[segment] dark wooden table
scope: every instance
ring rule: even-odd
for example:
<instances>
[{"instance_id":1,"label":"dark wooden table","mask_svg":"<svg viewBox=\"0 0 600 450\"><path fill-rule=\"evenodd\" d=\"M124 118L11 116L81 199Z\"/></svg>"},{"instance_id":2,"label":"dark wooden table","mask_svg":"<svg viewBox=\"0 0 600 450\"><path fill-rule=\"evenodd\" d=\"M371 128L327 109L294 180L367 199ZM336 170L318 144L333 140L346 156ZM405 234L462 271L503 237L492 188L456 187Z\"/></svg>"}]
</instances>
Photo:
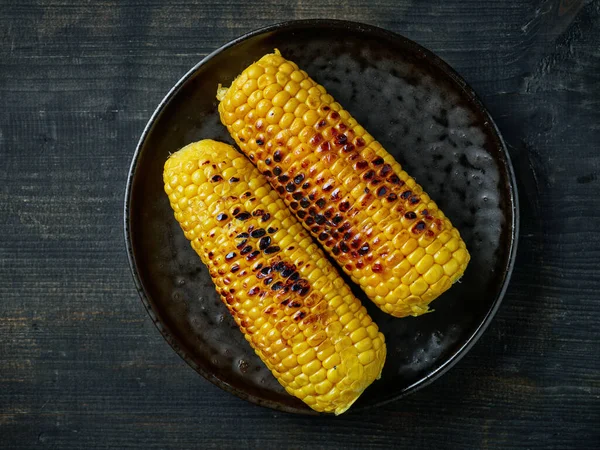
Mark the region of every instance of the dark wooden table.
<instances>
[{"instance_id":1,"label":"dark wooden table","mask_svg":"<svg viewBox=\"0 0 600 450\"><path fill-rule=\"evenodd\" d=\"M243 1L1 0L0 13L0 447L5 448L358 448L598 448L600 444L600 17L600 2L572 0L298 1L269 1L251 6ZM255 406L222 391L200 377L177 356L153 326L136 294L123 246L122 215L126 175L137 140L156 105L177 79L206 54L244 32L283 20L319 17L359 20L399 32L436 52L465 77L486 103L508 142L519 182L522 221L518 259L507 296L491 327L468 355L442 379L414 395L372 411L333 418L296 417Z\"/></svg>"}]
</instances>

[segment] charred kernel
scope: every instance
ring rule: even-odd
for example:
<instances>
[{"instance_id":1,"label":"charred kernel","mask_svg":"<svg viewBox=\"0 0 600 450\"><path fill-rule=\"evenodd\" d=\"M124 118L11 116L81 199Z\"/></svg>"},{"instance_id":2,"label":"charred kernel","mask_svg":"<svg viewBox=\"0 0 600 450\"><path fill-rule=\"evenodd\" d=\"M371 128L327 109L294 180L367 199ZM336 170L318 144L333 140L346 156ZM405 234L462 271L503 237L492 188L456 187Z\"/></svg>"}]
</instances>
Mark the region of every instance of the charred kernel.
<instances>
[{"instance_id":1,"label":"charred kernel","mask_svg":"<svg viewBox=\"0 0 600 450\"><path fill-rule=\"evenodd\" d=\"M321 128L325 126L327 124L326 120L323 119L317 123L317 127Z\"/></svg>"},{"instance_id":2,"label":"charred kernel","mask_svg":"<svg viewBox=\"0 0 600 450\"><path fill-rule=\"evenodd\" d=\"M348 240L352 238L353 235L352 232L346 232L343 237L344 240Z\"/></svg>"},{"instance_id":3,"label":"charred kernel","mask_svg":"<svg viewBox=\"0 0 600 450\"><path fill-rule=\"evenodd\" d=\"M276 189L279 194L284 194L285 190L283 186L277 186L277 188Z\"/></svg>"},{"instance_id":4,"label":"charred kernel","mask_svg":"<svg viewBox=\"0 0 600 450\"><path fill-rule=\"evenodd\" d=\"M326 218L322 215L321 214L317 214L315 217L315 222L320 225L326 222Z\"/></svg>"},{"instance_id":5,"label":"charred kernel","mask_svg":"<svg viewBox=\"0 0 600 450\"><path fill-rule=\"evenodd\" d=\"M280 162L282 158L282 152L280 150L276 150L273 155L273 160L276 162Z\"/></svg>"},{"instance_id":6,"label":"charred kernel","mask_svg":"<svg viewBox=\"0 0 600 450\"><path fill-rule=\"evenodd\" d=\"M249 253L252 251L252 247L249 245L245 247L240 251L241 256Z\"/></svg>"},{"instance_id":7,"label":"charred kernel","mask_svg":"<svg viewBox=\"0 0 600 450\"><path fill-rule=\"evenodd\" d=\"M271 227L270 226L267 230L268 233L271 234L275 233L278 229Z\"/></svg>"},{"instance_id":8,"label":"charred kernel","mask_svg":"<svg viewBox=\"0 0 600 450\"><path fill-rule=\"evenodd\" d=\"M229 253L225 256L226 261L227 260L228 261L232 259L236 256L236 253L235 252L231 252Z\"/></svg>"},{"instance_id":9,"label":"charred kernel","mask_svg":"<svg viewBox=\"0 0 600 450\"><path fill-rule=\"evenodd\" d=\"M271 217L269 213L267 213L262 216L261 221L264 222L268 221L270 218Z\"/></svg>"},{"instance_id":10,"label":"charred kernel","mask_svg":"<svg viewBox=\"0 0 600 450\"><path fill-rule=\"evenodd\" d=\"M264 229L259 229L252 231L251 234L250 234L252 238L259 238L265 236L266 232Z\"/></svg>"},{"instance_id":11,"label":"charred kernel","mask_svg":"<svg viewBox=\"0 0 600 450\"><path fill-rule=\"evenodd\" d=\"M252 288L248 291L248 294L252 296L258 294L259 290L260 289L256 286Z\"/></svg>"},{"instance_id":12,"label":"charred kernel","mask_svg":"<svg viewBox=\"0 0 600 450\"><path fill-rule=\"evenodd\" d=\"M319 147L322 152L326 152L330 150L331 147L329 142L327 140L326 142L322 143Z\"/></svg>"},{"instance_id":13,"label":"charred kernel","mask_svg":"<svg viewBox=\"0 0 600 450\"><path fill-rule=\"evenodd\" d=\"M273 279L274 278L270 277L266 279L265 278L264 284L268 286L273 280Z\"/></svg>"},{"instance_id":14,"label":"charred kernel","mask_svg":"<svg viewBox=\"0 0 600 450\"><path fill-rule=\"evenodd\" d=\"M297 215L300 219L304 219L305 218L307 213L306 212L306 211L301 210L296 213Z\"/></svg>"},{"instance_id":15,"label":"charred kernel","mask_svg":"<svg viewBox=\"0 0 600 450\"><path fill-rule=\"evenodd\" d=\"M232 213L235 216L241 212L241 209L239 207L235 207Z\"/></svg>"},{"instance_id":16,"label":"charred kernel","mask_svg":"<svg viewBox=\"0 0 600 450\"><path fill-rule=\"evenodd\" d=\"M324 185L323 188L322 188L324 192L328 192L332 190L333 189L333 185L328 183Z\"/></svg>"},{"instance_id":17,"label":"charred kernel","mask_svg":"<svg viewBox=\"0 0 600 450\"><path fill-rule=\"evenodd\" d=\"M340 189L336 189L331 193L330 198L331 200L335 201L339 200L340 196Z\"/></svg>"},{"instance_id":18,"label":"charred kernel","mask_svg":"<svg viewBox=\"0 0 600 450\"><path fill-rule=\"evenodd\" d=\"M293 272L294 271L293 268L289 267L285 267L283 271L281 271L281 276L284 278L286 278L290 276Z\"/></svg>"},{"instance_id":19,"label":"charred kernel","mask_svg":"<svg viewBox=\"0 0 600 450\"><path fill-rule=\"evenodd\" d=\"M336 144L339 145L345 145L347 142L347 136L344 134L339 134L335 139Z\"/></svg>"},{"instance_id":20,"label":"charred kernel","mask_svg":"<svg viewBox=\"0 0 600 450\"><path fill-rule=\"evenodd\" d=\"M425 222L421 221L420 221L414 226L413 231L414 232L419 232L424 230L426 226Z\"/></svg>"},{"instance_id":21,"label":"charred kernel","mask_svg":"<svg viewBox=\"0 0 600 450\"><path fill-rule=\"evenodd\" d=\"M375 175L375 171L373 170L369 170L363 175L363 179L368 180L372 179Z\"/></svg>"},{"instance_id":22,"label":"charred kernel","mask_svg":"<svg viewBox=\"0 0 600 450\"><path fill-rule=\"evenodd\" d=\"M303 181L305 177L304 174L298 174L294 179L294 183L298 185L299 184Z\"/></svg>"},{"instance_id":23,"label":"charred kernel","mask_svg":"<svg viewBox=\"0 0 600 450\"><path fill-rule=\"evenodd\" d=\"M260 146L264 145L264 140L259 138L257 140L256 138L256 143L259 147Z\"/></svg>"},{"instance_id":24,"label":"charred kernel","mask_svg":"<svg viewBox=\"0 0 600 450\"><path fill-rule=\"evenodd\" d=\"M374 263L371 268L371 270L375 273L381 273L383 270L383 268L381 264L379 263Z\"/></svg>"},{"instance_id":25,"label":"charred kernel","mask_svg":"<svg viewBox=\"0 0 600 450\"><path fill-rule=\"evenodd\" d=\"M289 178L286 174L278 176L278 181L281 183L286 183L289 179Z\"/></svg>"},{"instance_id":26,"label":"charred kernel","mask_svg":"<svg viewBox=\"0 0 600 450\"><path fill-rule=\"evenodd\" d=\"M324 106L322 107L323 111L329 111L330 109L330 107L328 106Z\"/></svg>"},{"instance_id":27,"label":"charred kernel","mask_svg":"<svg viewBox=\"0 0 600 450\"><path fill-rule=\"evenodd\" d=\"M262 268L261 273L264 275L269 275L272 271L273 269L271 267L267 266L267 267Z\"/></svg>"},{"instance_id":28,"label":"charred kernel","mask_svg":"<svg viewBox=\"0 0 600 450\"><path fill-rule=\"evenodd\" d=\"M265 164L268 165L272 164L271 163L271 159L270 158L266 158L265 160Z\"/></svg>"},{"instance_id":29,"label":"charred kernel","mask_svg":"<svg viewBox=\"0 0 600 450\"><path fill-rule=\"evenodd\" d=\"M217 215L217 220L220 221L226 220L228 217L228 215L226 214L220 213L222 214Z\"/></svg>"},{"instance_id":30,"label":"charred kernel","mask_svg":"<svg viewBox=\"0 0 600 450\"><path fill-rule=\"evenodd\" d=\"M395 201L397 199L397 195L394 193L390 193L387 198L387 200L391 202L391 201Z\"/></svg>"},{"instance_id":31,"label":"charred kernel","mask_svg":"<svg viewBox=\"0 0 600 450\"><path fill-rule=\"evenodd\" d=\"M414 194L409 200L412 205L416 204L420 202L420 198L418 196L414 196Z\"/></svg>"},{"instance_id":32,"label":"charred kernel","mask_svg":"<svg viewBox=\"0 0 600 450\"><path fill-rule=\"evenodd\" d=\"M264 251L265 254L270 254L278 252L280 249L280 247L276 246L271 246L267 248Z\"/></svg>"},{"instance_id":33,"label":"charred kernel","mask_svg":"<svg viewBox=\"0 0 600 450\"><path fill-rule=\"evenodd\" d=\"M263 264L261 263L257 264L253 269L255 271L260 270L263 266Z\"/></svg>"},{"instance_id":34,"label":"charred kernel","mask_svg":"<svg viewBox=\"0 0 600 450\"><path fill-rule=\"evenodd\" d=\"M247 239L243 239L236 247L239 249L243 248L246 244L247 243ZM245 232L244 234L246 234Z\"/></svg>"},{"instance_id":35,"label":"charred kernel","mask_svg":"<svg viewBox=\"0 0 600 450\"><path fill-rule=\"evenodd\" d=\"M243 232L239 234L235 237L238 238L248 238L249 236L249 234L245 232Z\"/></svg>"},{"instance_id":36,"label":"charred kernel","mask_svg":"<svg viewBox=\"0 0 600 450\"><path fill-rule=\"evenodd\" d=\"M300 276L298 272L294 272L289 278L290 281L296 281L298 280Z\"/></svg>"},{"instance_id":37,"label":"charred kernel","mask_svg":"<svg viewBox=\"0 0 600 450\"><path fill-rule=\"evenodd\" d=\"M265 177L269 178L273 175L272 174L270 170L265 170L263 173L263 174Z\"/></svg>"},{"instance_id":38,"label":"charred kernel","mask_svg":"<svg viewBox=\"0 0 600 450\"><path fill-rule=\"evenodd\" d=\"M280 167L276 166L273 170L273 174L276 176L278 176L282 173L282 169Z\"/></svg>"},{"instance_id":39,"label":"charred kernel","mask_svg":"<svg viewBox=\"0 0 600 450\"><path fill-rule=\"evenodd\" d=\"M213 252L209 252L208 255L211 260L213 258L214 254Z\"/></svg>"},{"instance_id":40,"label":"charred kernel","mask_svg":"<svg viewBox=\"0 0 600 450\"><path fill-rule=\"evenodd\" d=\"M335 111L333 111L330 115L331 118L334 119L338 119L340 117L339 113L338 113Z\"/></svg>"},{"instance_id":41,"label":"charred kernel","mask_svg":"<svg viewBox=\"0 0 600 450\"><path fill-rule=\"evenodd\" d=\"M231 183L237 182L241 180L240 179L236 177L231 177L229 181Z\"/></svg>"},{"instance_id":42,"label":"charred kernel","mask_svg":"<svg viewBox=\"0 0 600 450\"><path fill-rule=\"evenodd\" d=\"M364 243L359 249L358 252L360 255L364 255L368 253L370 249L370 247L368 243Z\"/></svg>"},{"instance_id":43,"label":"charred kernel","mask_svg":"<svg viewBox=\"0 0 600 450\"><path fill-rule=\"evenodd\" d=\"M214 175L211 179L211 181L216 182L222 181L224 179L219 175Z\"/></svg>"},{"instance_id":44,"label":"charred kernel","mask_svg":"<svg viewBox=\"0 0 600 450\"><path fill-rule=\"evenodd\" d=\"M251 217L250 213L246 212L245 212L238 214L236 217L236 219L243 221L244 221L250 218Z\"/></svg>"},{"instance_id":45,"label":"charred kernel","mask_svg":"<svg viewBox=\"0 0 600 450\"><path fill-rule=\"evenodd\" d=\"M337 256L338 254L339 256L340 250L338 246L334 246L333 248L332 246L332 250L331 248L333 254Z\"/></svg>"},{"instance_id":46,"label":"charred kernel","mask_svg":"<svg viewBox=\"0 0 600 450\"><path fill-rule=\"evenodd\" d=\"M360 170L364 169L368 166L368 162L363 160L361 160L355 164L355 168L358 170Z\"/></svg>"},{"instance_id":47,"label":"charred kernel","mask_svg":"<svg viewBox=\"0 0 600 450\"><path fill-rule=\"evenodd\" d=\"M308 208L310 206L310 202L305 198L303 198L300 202L300 206L303 208Z\"/></svg>"},{"instance_id":48,"label":"charred kernel","mask_svg":"<svg viewBox=\"0 0 600 450\"><path fill-rule=\"evenodd\" d=\"M384 159L382 157L378 157L372 161L375 166L380 165L384 163Z\"/></svg>"},{"instance_id":49,"label":"charred kernel","mask_svg":"<svg viewBox=\"0 0 600 450\"><path fill-rule=\"evenodd\" d=\"M273 270L278 271L276 272L280 272L283 270L287 267L285 263L281 261L280 261L273 266Z\"/></svg>"},{"instance_id":50,"label":"charred kernel","mask_svg":"<svg viewBox=\"0 0 600 450\"><path fill-rule=\"evenodd\" d=\"M376 185L380 183L382 180L378 178L376 178L371 181L372 186L373 185Z\"/></svg>"},{"instance_id":51,"label":"charred kernel","mask_svg":"<svg viewBox=\"0 0 600 450\"><path fill-rule=\"evenodd\" d=\"M319 208L323 208L326 204L326 200L322 198L318 200L317 200L316 204Z\"/></svg>"},{"instance_id":52,"label":"charred kernel","mask_svg":"<svg viewBox=\"0 0 600 450\"><path fill-rule=\"evenodd\" d=\"M279 281L274 284L273 285L271 288L273 291L276 291L282 288L283 287L283 283Z\"/></svg>"},{"instance_id":53,"label":"charred kernel","mask_svg":"<svg viewBox=\"0 0 600 450\"><path fill-rule=\"evenodd\" d=\"M329 236L329 234L325 232L321 232L323 233L319 234L318 239L322 241L328 240L327 239Z\"/></svg>"},{"instance_id":54,"label":"charred kernel","mask_svg":"<svg viewBox=\"0 0 600 450\"><path fill-rule=\"evenodd\" d=\"M363 138L359 138L361 137L357 138L355 142L357 146L361 147L365 145L366 143Z\"/></svg>"},{"instance_id":55,"label":"charred kernel","mask_svg":"<svg viewBox=\"0 0 600 450\"><path fill-rule=\"evenodd\" d=\"M401 193L400 197L405 200L409 198L412 194L412 191L408 190Z\"/></svg>"},{"instance_id":56,"label":"charred kernel","mask_svg":"<svg viewBox=\"0 0 600 450\"><path fill-rule=\"evenodd\" d=\"M311 228L312 233L316 233L315 234L319 232L320 230L320 228L317 224L315 227Z\"/></svg>"},{"instance_id":57,"label":"charred kernel","mask_svg":"<svg viewBox=\"0 0 600 450\"><path fill-rule=\"evenodd\" d=\"M303 311L298 311L295 315L294 313L293 320L295 321L299 321L303 319L306 315L307 314Z\"/></svg>"},{"instance_id":58,"label":"charred kernel","mask_svg":"<svg viewBox=\"0 0 600 450\"><path fill-rule=\"evenodd\" d=\"M291 182L286 185L286 191L290 193L294 191L296 187L294 184L294 183Z\"/></svg>"},{"instance_id":59,"label":"charred kernel","mask_svg":"<svg viewBox=\"0 0 600 450\"><path fill-rule=\"evenodd\" d=\"M340 242L339 246L341 251L345 253L349 252L350 250L348 246L347 246L345 242Z\"/></svg>"},{"instance_id":60,"label":"charred kernel","mask_svg":"<svg viewBox=\"0 0 600 450\"><path fill-rule=\"evenodd\" d=\"M369 188L367 188L365 187L363 191L366 195L367 194L371 192L370 191Z\"/></svg>"},{"instance_id":61,"label":"charred kernel","mask_svg":"<svg viewBox=\"0 0 600 450\"><path fill-rule=\"evenodd\" d=\"M416 212L410 211L406 213L405 216L406 219L413 220L417 218Z\"/></svg>"},{"instance_id":62,"label":"charred kernel","mask_svg":"<svg viewBox=\"0 0 600 450\"><path fill-rule=\"evenodd\" d=\"M260 251L256 250L255 250L246 257L246 260L251 261L255 259L260 253Z\"/></svg>"},{"instance_id":63,"label":"charred kernel","mask_svg":"<svg viewBox=\"0 0 600 450\"><path fill-rule=\"evenodd\" d=\"M305 183L302 185L302 189L306 190L307 189L311 186L310 185L307 181L307 183Z\"/></svg>"},{"instance_id":64,"label":"charred kernel","mask_svg":"<svg viewBox=\"0 0 600 450\"><path fill-rule=\"evenodd\" d=\"M377 195L380 197L386 195L387 191L386 187L384 186L382 186L377 189Z\"/></svg>"},{"instance_id":65,"label":"charred kernel","mask_svg":"<svg viewBox=\"0 0 600 450\"><path fill-rule=\"evenodd\" d=\"M343 151L347 153L348 153L352 152L355 148L355 146L353 144L349 143L345 145L344 144Z\"/></svg>"},{"instance_id":66,"label":"charred kernel","mask_svg":"<svg viewBox=\"0 0 600 450\"><path fill-rule=\"evenodd\" d=\"M312 193L308 195L308 197L310 201L314 201L315 197L315 195L316 194Z\"/></svg>"},{"instance_id":67,"label":"charred kernel","mask_svg":"<svg viewBox=\"0 0 600 450\"><path fill-rule=\"evenodd\" d=\"M298 209L299 205L297 202L291 202L289 206L290 206L290 208L295 210Z\"/></svg>"},{"instance_id":68,"label":"charred kernel","mask_svg":"<svg viewBox=\"0 0 600 450\"><path fill-rule=\"evenodd\" d=\"M343 212L348 211L348 210L350 207L350 206L349 202L345 201L345 202L340 203L339 208L339 210Z\"/></svg>"},{"instance_id":69,"label":"charred kernel","mask_svg":"<svg viewBox=\"0 0 600 450\"><path fill-rule=\"evenodd\" d=\"M342 216L338 215L337 215L333 217L332 222L336 225L337 225L343 220Z\"/></svg>"},{"instance_id":70,"label":"charred kernel","mask_svg":"<svg viewBox=\"0 0 600 450\"><path fill-rule=\"evenodd\" d=\"M258 210L253 211L252 215L256 217L257 216L261 216L265 214L264 210L260 209L256 209Z\"/></svg>"},{"instance_id":71,"label":"charred kernel","mask_svg":"<svg viewBox=\"0 0 600 450\"><path fill-rule=\"evenodd\" d=\"M429 214L428 210L426 209L425 209L421 211L421 215L426 216L430 215Z\"/></svg>"},{"instance_id":72,"label":"charred kernel","mask_svg":"<svg viewBox=\"0 0 600 450\"><path fill-rule=\"evenodd\" d=\"M238 264L234 264L231 268L230 271L233 273L237 272L239 269L240 268Z\"/></svg>"},{"instance_id":73,"label":"charred kernel","mask_svg":"<svg viewBox=\"0 0 600 450\"><path fill-rule=\"evenodd\" d=\"M389 164L385 164L382 168L380 172L380 175L384 177L388 175L392 172L392 169L390 165Z\"/></svg>"},{"instance_id":74,"label":"charred kernel","mask_svg":"<svg viewBox=\"0 0 600 450\"><path fill-rule=\"evenodd\" d=\"M364 264L362 260L360 260L356 262L356 266L358 269L362 269L364 266Z\"/></svg>"},{"instance_id":75,"label":"charred kernel","mask_svg":"<svg viewBox=\"0 0 600 450\"><path fill-rule=\"evenodd\" d=\"M302 199L303 195L301 192L295 192L292 196L293 199L298 201Z\"/></svg>"},{"instance_id":76,"label":"charred kernel","mask_svg":"<svg viewBox=\"0 0 600 450\"><path fill-rule=\"evenodd\" d=\"M404 183L397 175L393 174L387 179L392 183L398 185L403 185Z\"/></svg>"},{"instance_id":77,"label":"charred kernel","mask_svg":"<svg viewBox=\"0 0 600 450\"><path fill-rule=\"evenodd\" d=\"M289 299L286 299L279 303L281 304L279 305L286 306L291 303L291 298L287 298Z\"/></svg>"},{"instance_id":78,"label":"charred kernel","mask_svg":"<svg viewBox=\"0 0 600 450\"><path fill-rule=\"evenodd\" d=\"M322 142L323 138L321 134L320 133L316 133L309 141L309 143L314 146L316 146Z\"/></svg>"},{"instance_id":79,"label":"charred kernel","mask_svg":"<svg viewBox=\"0 0 600 450\"><path fill-rule=\"evenodd\" d=\"M313 217L308 216L310 217L306 218L305 223L306 225L310 226L315 223L314 222L314 221Z\"/></svg>"},{"instance_id":80,"label":"charred kernel","mask_svg":"<svg viewBox=\"0 0 600 450\"><path fill-rule=\"evenodd\" d=\"M433 221L434 218L432 217L434 216L428 215L424 218L428 221Z\"/></svg>"},{"instance_id":81,"label":"charred kernel","mask_svg":"<svg viewBox=\"0 0 600 450\"><path fill-rule=\"evenodd\" d=\"M432 237L436 234L431 230L427 230L425 234L427 235L425 236Z\"/></svg>"},{"instance_id":82,"label":"charred kernel","mask_svg":"<svg viewBox=\"0 0 600 450\"><path fill-rule=\"evenodd\" d=\"M351 246L352 248L356 249L358 248L360 244L360 240L357 239L359 238L356 238L352 241Z\"/></svg>"}]
</instances>

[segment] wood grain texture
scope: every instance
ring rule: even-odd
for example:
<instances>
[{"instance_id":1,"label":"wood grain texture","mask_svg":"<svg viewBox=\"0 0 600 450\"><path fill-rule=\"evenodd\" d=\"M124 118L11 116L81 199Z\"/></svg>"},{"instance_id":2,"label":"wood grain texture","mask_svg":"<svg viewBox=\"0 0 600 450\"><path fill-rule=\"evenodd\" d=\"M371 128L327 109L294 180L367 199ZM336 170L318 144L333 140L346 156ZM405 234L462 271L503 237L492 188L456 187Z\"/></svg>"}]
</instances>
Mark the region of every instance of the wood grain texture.
<instances>
[{"instance_id":1,"label":"wood grain texture","mask_svg":"<svg viewBox=\"0 0 600 450\"><path fill-rule=\"evenodd\" d=\"M1 448L367 448L588 449L600 447L600 268L600 2L573 0L514 1L510 0L360 1L268 1L252 4L241 1L165 1L1 0L0 5L0 400ZM127 171L137 140L154 108L177 79L207 53L244 32L283 20L318 17L358 20L399 32L436 52L465 77L489 107L509 145L519 182L522 221L517 263L508 294L494 322L472 351L442 379L414 395L376 410L330 418L296 417L253 406L218 389L197 375L170 348L149 320L137 296L127 263L122 234L122 205Z\"/></svg>"}]
</instances>

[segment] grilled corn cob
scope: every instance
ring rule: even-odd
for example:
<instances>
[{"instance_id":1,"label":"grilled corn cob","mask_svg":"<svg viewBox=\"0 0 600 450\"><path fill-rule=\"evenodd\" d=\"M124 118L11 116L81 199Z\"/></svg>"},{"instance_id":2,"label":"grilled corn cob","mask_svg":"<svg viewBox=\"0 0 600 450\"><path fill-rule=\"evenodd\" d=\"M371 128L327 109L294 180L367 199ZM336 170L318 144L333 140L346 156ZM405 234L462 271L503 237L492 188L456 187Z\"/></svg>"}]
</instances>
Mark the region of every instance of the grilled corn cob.
<instances>
[{"instance_id":1,"label":"grilled corn cob","mask_svg":"<svg viewBox=\"0 0 600 450\"><path fill-rule=\"evenodd\" d=\"M398 317L417 316L428 311L428 304L447 289L462 276L470 257L457 229L416 182L372 136L318 84L294 63L283 58L277 50L245 69L228 88L219 87L217 95L221 120L240 148L265 176L304 226L318 240L344 270L382 310Z\"/></svg>"},{"instance_id":2,"label":"grilled corn cob","mask_svg":"<svg viewBox=\"0 0 600 450\"><path fill-rule=\"evenodd\" d=\"M386 353L384 338L364 308L320 250L270 187L267 181L250 162L230 146L216 141L205 140L189 145L172 155L165 164L164 185L176 217L193 248L208 267L219 294L249 343L288 393L297 397L317 411L339 414L347 410L371 382L380 376Z\"/></svg>"}]
</instances>

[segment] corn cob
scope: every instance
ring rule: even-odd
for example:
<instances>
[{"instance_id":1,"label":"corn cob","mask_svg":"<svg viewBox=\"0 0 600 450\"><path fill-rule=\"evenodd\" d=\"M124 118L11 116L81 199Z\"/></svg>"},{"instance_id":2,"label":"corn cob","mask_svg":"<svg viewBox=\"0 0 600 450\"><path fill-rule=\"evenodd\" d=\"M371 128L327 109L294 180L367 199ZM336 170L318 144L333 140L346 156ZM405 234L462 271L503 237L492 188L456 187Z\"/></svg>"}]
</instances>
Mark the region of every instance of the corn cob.
<instances>
[{"instance_id":1,"label":"corn cob","mask_svg":"<svg viewBox=\"0 0 600 450\"><path fill-rule=\"evenodd\" d=\"M219 294L249 343L288 393L299 398L316 411L339 414L347 410L373 380L380 377L386 353L384 338L360 301L356 299L335 269L270 187L267 181L250 162L230 146L216 141L206 140L189 145L172 155L165 164L164 185L176 217L193 248L208 267Z\"/></svg>"},{"instance_id":2,"label":"corn cob","mask_svg":"<svg viewBox=\"0 0 600 450\"><path fill-rule=\"evenodd\" d=\"M447 289L462 276L470 258L464 242L450 221L416 182L372 136L318 84L293 62L284 59L276 49L275 54L268 54L244 70L227 89L219 86L217 95L221 120L240 148L265 176L303 225L323 246L344 270L382 310L397 317L416 316L428 312L428 304Z\"/></svg>"}]
</instances>

